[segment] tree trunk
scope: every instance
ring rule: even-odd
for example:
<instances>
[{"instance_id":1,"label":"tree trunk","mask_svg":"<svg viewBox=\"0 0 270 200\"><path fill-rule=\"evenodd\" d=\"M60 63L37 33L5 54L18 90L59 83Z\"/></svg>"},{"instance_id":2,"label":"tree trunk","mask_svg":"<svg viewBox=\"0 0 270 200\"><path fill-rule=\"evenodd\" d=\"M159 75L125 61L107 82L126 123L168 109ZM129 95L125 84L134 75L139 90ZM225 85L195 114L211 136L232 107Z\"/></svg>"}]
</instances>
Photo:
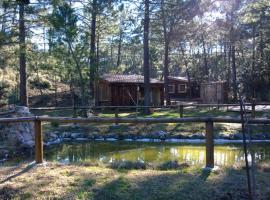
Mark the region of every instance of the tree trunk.
<instances>
[{"instance_id":1,"label":"tree trunk","mask_svg":"<svg viewBox=\"0 0 270 200\"><path fill-rule=\"evenodd\" d=\"M5 33L6 21L6 14L7 10L6 6L2 6L4 7L3 14L3 16L1 24L1 32L4 33Z\"/></svg>"},{"instance_id":2,"label":"tree trunk","mask_svg":"<svg viewBox=\"0 0 270 200\"><path fill-rule=\"evenodd\" d=\"M150 76L149 57L149 25L150 21L149 12L149 0L145 0L144 3L145 8L144 13L144 40L143 38L144 46L144 64L143 62L144 70L144 105L146 106L150 106ZM145 114L149 114L150 112L150 111L149 107L145 107Z\"/></svg>"},{"instance_id":3,"label":"tree trunk","mask_svg":"<svg viewBox=\"0 0 270 200\"><path fill-rule=\"evenodd\" d=\"M99 73L99 50L100 38L100 34L98 31L97 37L97 41L96 56L96 76L94 80L95 86L94 93L95 91L95 105L98 106L100 105L98 105L99 103L99 96L98 81L98 77L97 77Z\"/></svg>"},{"instance_id":4,"label":"tree trunk","mask_svg":"<svg viewBox=\"0 0 270 200\"><path fill-rule=\"evenodd\" d=\"M122 37L123 33L122 26L122 21L120 24L119 39L118 47L117 62L117 69L118 69L121 63L121 56L122 42Z\"/></svg>"},{"instance_id":5,"label":"tree trunk","mask_svg":"<svg viewBox=\"0 0 270 200\"><path fill-rule=\"evenodd\" d=\"M204 81L206 78L209 82L210 81L209 78L209 73L208 64L207 55L205 42L203 34L202 36L203 51L204 68Z\"/></svg>"},{"instance_id":6,"label":"tree trunk","mask_svg":"<svg viewBox=\"0 0 270 200\"><path fill-rule=\"evenodd\" d=\"M188 92L190 99L192 96L192 88L191 84L190 73L189 71L187 58L185 56L185 52L184 48L180 45L181 52L183 57L186 70L186 72L188 80Z\"/></svg>"},{"instance_id":7,"label":"tree trunk","mask_svg":"<svg viewBox=\"0 0 270 200\"><path fill-rule=\"evenodd\" d=\"M69 49L71 53L71 55L73 58L75 62L76 68L78 72L80 79L79 84L80 82L81 98L81 103L83 107L86 103L86 99L85 90L83 78L82 72L80 67L80 63L75 54L72 47L71 43L68 40Z\"/></svg>"},{"instance_id":8,"label":"tree trunk","mask_svg":"<svg viewBox=\"0 0 270 200\"><path fill-rule=\"evenodd\" d=\"M20 105L24 106L28 106L27 87L26 67L26 55L25 57L26 52L25 33L25 23L24 18L25 6L23 2L24 1L20 1L19 6L19 33L20 51L20 58L19 56L20 64Z\"/></svg>"},{"instance_id":9,"label":"tree trunk","mask_svg":"<svg viewBox=\"0 0 270 200\"><path fill-rule=\"evenodd\" d=\"M236 72L236 66L235 51L235 42L233 42L231 48L231 55L232 63L231 61L232 72L232 76L233 92L233 99L236 103L237 99L237 80L236 75L237 77Z\"/></svg>"},{"instance_id":10,"label":"tree trunk","mask_svg":"<svg viewBox=\"0 0 270 200\"><path fill-rule=\"evenodd\" d=\"M251 71L252 83L251 81L252 87L251 86L252 90L252 97L254 100L255 96L255 82L256 78L255 65L256 65L255 60L255 28L253 24L252 31L252 73Z\"/></svg>"},{"instance_id":11,"label":"tree trunk","mask_svg":"<svg viewBox=\"0 0 270 200\"><path fill-rule=\"evenodd\" d=\"M163 71L164 79L164 91L165 95L166 105L170 105L171 103L169 93L168 77L169 75L169 47L170 41L169 34L167 31L167 26L164 9L164 0L162 0L161 4L162 16L163 33L164 41L164 67Z\"/></svg>"},{"instance_id":12,"label":"tree trunk","mask_svg":"<svg viewBox=\"0 0 270 200\"><path fill-rule=\"evenodd\" d=\"M168 83L169 69L169 42L167 37L164 42L165 42L164 57L164 83L165 93L166 105L170 105L171 103L169 93L169 83Z\"/></svg>"},{"instance_id":13,"label":"tree trunk","mask_svg":"<svg viewBox=\"0 0 270 200\"><path fill-rule=\"evenodd\" d=\"M97 0L93 0L92 5L92 11L91 30L91 35L90 54L90 63L89 82L89 100L90 100L89 104L92 104L95 97L94 96L94 85L96 69L96 54L95 56L96 48L96 43L95 45L96 39L96 27L97 9Z\"/></svg>"}]
</instances>

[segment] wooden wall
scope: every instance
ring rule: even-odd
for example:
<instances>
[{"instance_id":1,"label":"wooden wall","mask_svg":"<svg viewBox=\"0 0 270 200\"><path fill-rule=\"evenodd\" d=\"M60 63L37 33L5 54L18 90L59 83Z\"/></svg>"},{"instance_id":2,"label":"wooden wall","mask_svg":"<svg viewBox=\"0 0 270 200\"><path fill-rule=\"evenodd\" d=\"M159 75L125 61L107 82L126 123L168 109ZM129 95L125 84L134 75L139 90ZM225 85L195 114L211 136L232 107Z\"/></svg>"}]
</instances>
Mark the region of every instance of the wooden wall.
<instances>
[{"instance_id":1,"label":"wooden wall","mask_svg":"<svg viewBox=\"0 0 270 200\"><path fill-rule=\"evenodd\" d=\"M185 81L170 79L168 79L169 86L170 85L174 85L174 93L169 93L171 99L172 98L185 98L189 97L189 89L190 89L187 82ZM179 92L179 85L186 85L186 91L184 92Z\"/></svg>"},{"instance_id":2,"label":"wooden wall","mask_svg":"<svg viewBox=\"0 0 270 200\"><path fill-rule=\"evenodd\" d=\"M202 103L227 103L228 99L228 92L227 83L225 82L211 82L207 83L202 83L200 87L200 96Z\"/></svg>"}]
</instances>

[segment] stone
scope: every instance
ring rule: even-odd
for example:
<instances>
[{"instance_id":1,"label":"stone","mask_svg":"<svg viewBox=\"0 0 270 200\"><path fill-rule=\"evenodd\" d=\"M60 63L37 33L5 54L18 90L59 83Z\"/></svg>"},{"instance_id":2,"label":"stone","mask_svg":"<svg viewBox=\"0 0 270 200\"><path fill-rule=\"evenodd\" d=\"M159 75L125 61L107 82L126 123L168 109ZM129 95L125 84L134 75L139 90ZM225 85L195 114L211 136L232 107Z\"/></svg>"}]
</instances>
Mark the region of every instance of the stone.
<instances>
[{"instance_id":1,"label":"stone","mask_svg":"<svg viewBox=\"0 0 270 200\"><path fill-rule=\"evenodd\" d=\"M117 138L117 134L113 133L108 133L110 134L106 134L104 137L105 139L110 138Z\"/></svg>"},{"instance_id":2,"label":"stone","mask_svg":"<svg viewBox=\"0 0 270 200\"><path fill-rule=\"evenodd\" d=\"M88 135L88 139L93 140L97 137L94 135Z\"/></svg>"},{"instance_id":3,"label":"stone","mask_svg":"<svg viewBox=\"0 0 270 200\"><path fill-rule=\"evenodd\" d=\"M168 134L167 132L163 131L157 131L159 132L155 132L155 133L150 135L150 137L154 139L158 139L165 140Z\"/></svg>"},{"instance_id":4,"label":"stone","mask_svg":"<svg viewBox=\"0 0 270 200\"><path fill-rule=\"evenodd\" d=\"M59 138L53 141L50 141L45 144L47 146L58 144L60 144L62 141L63 140Z\"/></svg>"},{"instance_id":5,"label":"stone","mask_svg":"<svg viewBox=\"0 0 270 200\"><path fill-rule=\"evenodd\" d=\"M71 133L69 132L63 132L62 135L63 138L70 138L71 137Z\"/></svg>"},{"instance_id":6,"label":"stone","mask_svg":"<svg viewBox=\"0 0 270 200\"><path fill-rule=\"evenodd\" d=\"M4 159L8 158L9 154L9 151L5 149L0 149L0 159Z\"/></svg>"},{"instance_id":7,"label":"stone","mask_svg":"<svg viewBox=\"0 0 270 200\"><path fill-rule=\"evenodd\" d=\"M89 139L85 138L77 138L74 140L79 141L87 141Z\"/></svg>"},{"instance_id":8,"label":"stone","mask_svg":"<svg viewBox=\"0 0 270 200\"><path fill-rule=\"evenodd\" d=\"M34 134L34 123L32 122L22 122L20 123L15 123L5 124L1 126L0 131L1 136L7 145L19 147L33 148L35 139ZM15 107L14 111L9 117L13 118L24 117L29 117L34 116L30 113L29 108L21 106L16 106L18 107ZM2 117L6 117L8 116L4 116Z\"/></svg>"},{"instance_id":9,"label":"stone","mask_svg":"<svg viewBox=\"0 0 270 200\"><path fill-rule=\"evenodd\" d=\"M81 133L71 133L71 138L75 139L78 138L83 137L83 134Z\"/></svg>"},{"instance_id":10,"label":"stone","mask_svg":"<svg viewBox=\"0 0 270 200\"><path fill-rule=\"evenodd\" d=\"M58 139L58 135L56 133L52 132L48 134L49 141L52 141Z\"/></svg>"},{"instance_id":11,"label":"stone","mask_svg":"<svg viewBox=\"0 0 270 200\"><path fill-rule=\"evenodd\" d=\"M204 134L200 133L196 133L194 134L189 138L194 139L205 139L205 138Z\"/></svg>"}]
</instances>

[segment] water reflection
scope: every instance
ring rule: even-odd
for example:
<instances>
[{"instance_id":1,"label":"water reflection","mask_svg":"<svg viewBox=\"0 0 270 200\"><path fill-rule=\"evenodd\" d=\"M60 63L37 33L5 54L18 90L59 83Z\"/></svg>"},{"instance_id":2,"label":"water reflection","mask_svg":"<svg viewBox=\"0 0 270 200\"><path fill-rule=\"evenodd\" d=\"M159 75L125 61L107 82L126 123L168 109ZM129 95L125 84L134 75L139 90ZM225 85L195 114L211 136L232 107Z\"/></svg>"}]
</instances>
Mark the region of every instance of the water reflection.
<instances>
[{"instance_id":1,"label":"water reflection","mask_svg":"<svg viewBox=\"0 0 270 200\"><path fill-rule=\"evenodd\" d=\"M46 152L46 159L52 161L58 161L64 163L68 163L88 161L100 161L106 163L118 160L142 161L154 163L159 163L171 160L177 160L180 162L187 162L191 164L201 165L205 164L205 145L185 145L179 144L157 143L122 142L88 142L90 143L64 144L61 146ZM215 145L215 164L224 166L233 164L244 160L243 152L241 145ZM255 151L255 157L257 161L266 160L270 160L270 146L266 144L259 144L253 147Z\"/></svg>"}]
</instances>

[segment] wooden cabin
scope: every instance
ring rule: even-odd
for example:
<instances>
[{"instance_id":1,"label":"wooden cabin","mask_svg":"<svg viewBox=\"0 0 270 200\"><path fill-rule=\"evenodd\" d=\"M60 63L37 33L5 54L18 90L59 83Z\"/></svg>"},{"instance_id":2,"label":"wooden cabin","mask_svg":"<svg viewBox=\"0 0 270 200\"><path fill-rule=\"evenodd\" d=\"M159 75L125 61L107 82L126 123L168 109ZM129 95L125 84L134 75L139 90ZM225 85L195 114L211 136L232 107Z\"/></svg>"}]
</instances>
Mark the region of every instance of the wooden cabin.
<instances>
[{"instance_id":1,"label":"wooden cabin","mask_svg":"<svg viewBox=\"0 0 270 200\"><path fill-rule=\"evenodd\" d=\"M204 103L227 103L228 99L228 86L226 81L218 81L216 82L212 82L202 83L200 87L200 98L203 104Z\"/></svg>"},{"instance_id":2,"label":"wooden cabin","mask_svg":"<svg viewBox=\"0 0 270 200\"><path fill-rule=\"evenodd\" d=\"M117 75L107 74L100 77L99 82L96 88L98 94L97 103L98 105L117 106L129 106L144 105L144 76L138 75ZM164 101L164 83L156 79L150 79L151 95L151 105L163 105Z\"/></svg>"},{"instance_id":3,"label":"wooden cabin","mask_svg":"<svg viewBox=\"0 0 270 200\"><path fill-rule=\"evenodd\" d=\"M199 86L193 81L191 81L190 86L188 80L186 77L179 77L169 76L168 79L169 94L171 99L182 100L190 100L191 98L195 98L199 97Z\"/></svg>"}]
</instances>

